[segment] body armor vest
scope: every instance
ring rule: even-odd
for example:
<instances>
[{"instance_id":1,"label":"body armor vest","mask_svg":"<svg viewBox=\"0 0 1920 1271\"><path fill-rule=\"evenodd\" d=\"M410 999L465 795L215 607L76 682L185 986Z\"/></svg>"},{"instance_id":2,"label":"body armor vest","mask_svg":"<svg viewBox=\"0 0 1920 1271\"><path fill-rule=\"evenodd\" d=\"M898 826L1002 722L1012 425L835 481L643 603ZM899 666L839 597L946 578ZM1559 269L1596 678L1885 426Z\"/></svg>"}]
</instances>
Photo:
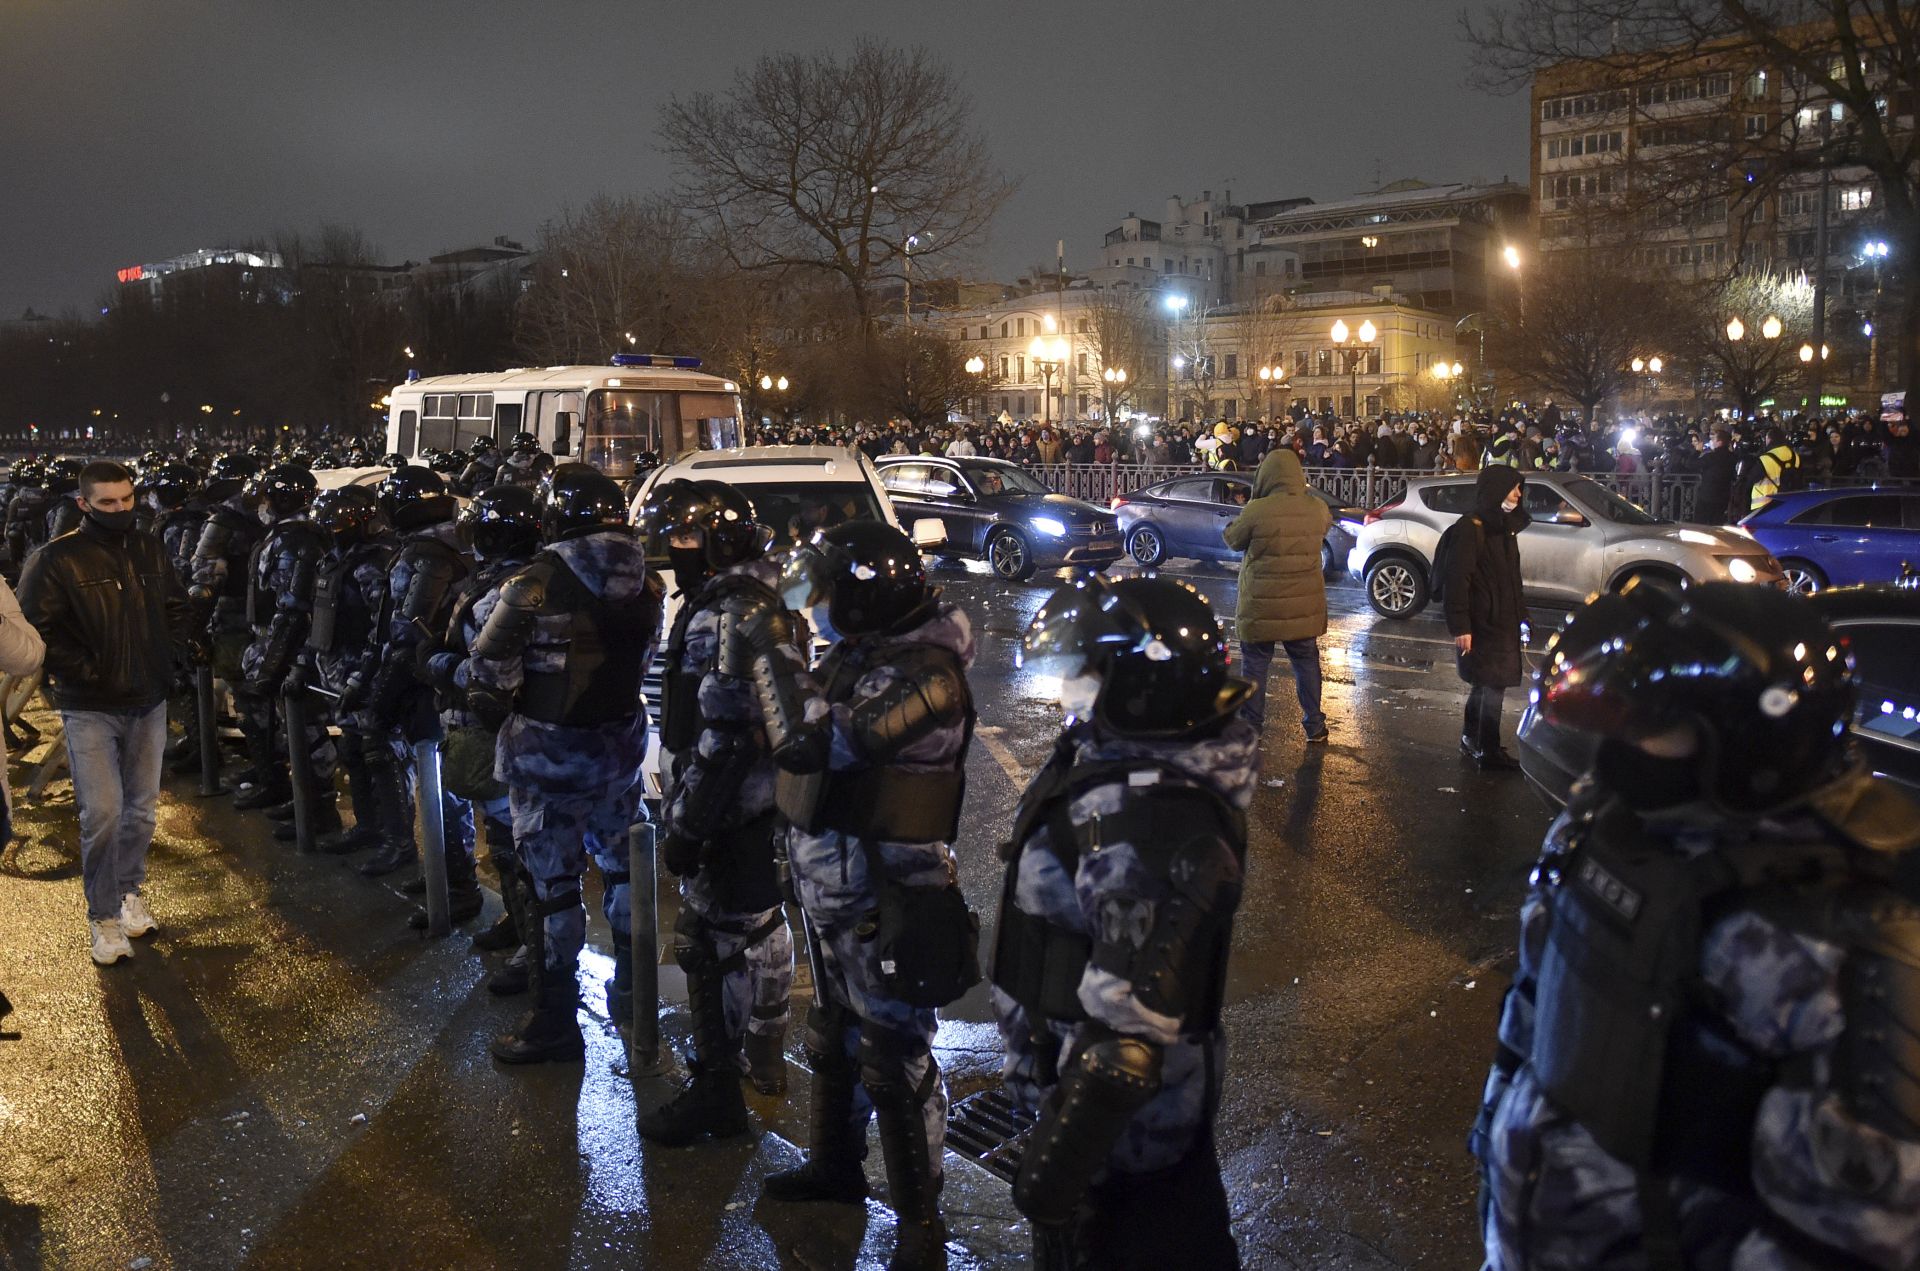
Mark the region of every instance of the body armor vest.
<instances>
[{"instance_id":1,"label":"body armor vest","mask_svg":"<svg viewBox=\"0 0 1920 1271\"><path fill-rule=\"evenodd\" d=\"M546 613L565 612L573 616L564 667L556 671L523 670L523 682L516 709L520 714L540 722L571 727L593 727L633 717L640 709L639 702L648 646L643 633L657 630L660 603L657 591L650 588L627 600L610 602L594 594L559 556L544 552L539 555L552 563Z\"/></svg>"},{"instance_id":2,"label":"body armor vest","mask_svg":"<svg viewBox=\"0 0 1920 1271\"><path fill-rule=\"evenodd\" d=\"M246 610L248 621L258 629L271 623L280 600L273 576L282 549L308 559L316 559L326 553L327 533L310 520L296 519L281 522L272 527L253 551L249 568Z\"/></svg>"},{"instance_id":3,"label":"body armor vest","mask_svg":"<svg viewBox=\"0 0 1920 1271\"><path fill-rule=\"evenodd\" d=\"M721 604L732 595L752 592L762 594L777 608L785 608L784 603L773 589L754 577L738 574L722 574L707 580L696 592L688 597L677 614L666 644L662 679L663 683L660 718L661 746L670 753L681 754L697 743L701 724L698 697L701 684L712 665L687 665L686 643L692 619L704 610Z\"/></svg>"},{"instance_id":4,"label":"body armor vest","mask_svg":"<svg viewBox=\"0 0 1920 1271\"><path fill-rule=\"evenodd\" d=\"M1075 878L1080 857L1110 844L1131 843L1146 868L1172 875L1178 850L1201 826L1215 831L1244 862L1247 833L1245 814L1213 789L1193 783L1190 776L1149 758L1076 765L1078 729L1063 734L1050 761L1032 781L1018 806L1012 837L999 850L1006 865L988 979L1023 1007L1037 1035L1049 1021L1072 1023L1087 1019L1077 993L1094 948L1093 937L1020 909L1015 901L1021 861L1032 835L1043 826L1047 831L1047 847L1069 879ZM1223 999L1231 924L1221 921L1211 947L1179 970L1187 986L1183 1032L1215 1031ZM1076 826L1070 816L1071 801L1093 787L1118 782L1127 790L1120 811Z\"/></svg>"},{"instance_id":5,"label":"body armor vest","mask_svg":"<svg viewBox=\"0 0 1920 1271\"><path fill-rule=\"evenodd\" d=\"M316 652L327 654L368 644L374 628L375 613L365 606L347 603L347 594L351 588L353 571L367 560L370 552L385 552L385 548L378 546L360 546L316 573L312 620L308 637L308 647Z\"/></svg>"}]
</instances>

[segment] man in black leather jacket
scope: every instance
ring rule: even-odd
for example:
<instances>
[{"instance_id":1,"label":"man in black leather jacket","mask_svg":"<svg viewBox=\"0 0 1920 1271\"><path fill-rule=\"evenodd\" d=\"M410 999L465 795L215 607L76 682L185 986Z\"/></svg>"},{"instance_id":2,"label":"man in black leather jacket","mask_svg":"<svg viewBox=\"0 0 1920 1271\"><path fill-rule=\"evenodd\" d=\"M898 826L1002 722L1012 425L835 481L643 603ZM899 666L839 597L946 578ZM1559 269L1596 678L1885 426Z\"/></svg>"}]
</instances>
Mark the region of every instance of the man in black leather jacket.
<instances>
[{"instance_id":1,"label":"man in black leather jacket","mask_svg":"<svg viewBox=\"0 0 1920 1271\"><path fill-rule=\"evenodd\" d=\"M19 594L23 612L49 646L45 667L51 695L62 716L70 752L81 830L83 877L96 962L107 964L132 954L126 937L147 935L155 926L139 894L154 825L166 731L165 701L173 680L175 658L200 641L189 620L185 592L158 539L134 530L135 498L131 472L115 462L90 462L80 474L77 498L84 517L79 528L48 542L26 563Z\"/></svg>"}]
</instances>

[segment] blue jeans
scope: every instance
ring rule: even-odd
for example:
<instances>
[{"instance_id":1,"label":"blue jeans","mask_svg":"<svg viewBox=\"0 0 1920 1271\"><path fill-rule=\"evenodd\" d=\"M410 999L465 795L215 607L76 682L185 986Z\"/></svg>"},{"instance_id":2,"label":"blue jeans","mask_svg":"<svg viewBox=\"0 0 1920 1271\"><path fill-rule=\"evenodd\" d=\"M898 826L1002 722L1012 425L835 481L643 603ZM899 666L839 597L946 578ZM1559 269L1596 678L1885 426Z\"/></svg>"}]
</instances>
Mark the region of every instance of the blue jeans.
<instances>
[{"instance_id":1,"label":"blue jeans","mask_svg":"<svg viewBox=\"0 0 1920 1271\"><path fill-rule=\"evenodd\" d=\"M155 826L166 733L166 708L163 702L141 712L63 711L62 716L80 824L83 882L90 921L117 917L124 894L138 894L146 874L146 858Z\"/></svg>"},{"instance_id":2,"label":"blue jeans","mask_svg":"<svg viewBox=\"0 0 1920 1271\"><path fill-rule=\"evenodd\" d=\"M1290 662L1303 715L1303 726L1308 735L1318 734L1327 724L1322 709L1322 673L1317 639L1303 639L1277 643ZM1243 642L1241 646L1244 674L1255 682L1255 690L1242 708L1241 715L1259 733L1264 731L1267 685L1270 668L1276 656L1276 641Z\"/></svg>"}]
</instances>

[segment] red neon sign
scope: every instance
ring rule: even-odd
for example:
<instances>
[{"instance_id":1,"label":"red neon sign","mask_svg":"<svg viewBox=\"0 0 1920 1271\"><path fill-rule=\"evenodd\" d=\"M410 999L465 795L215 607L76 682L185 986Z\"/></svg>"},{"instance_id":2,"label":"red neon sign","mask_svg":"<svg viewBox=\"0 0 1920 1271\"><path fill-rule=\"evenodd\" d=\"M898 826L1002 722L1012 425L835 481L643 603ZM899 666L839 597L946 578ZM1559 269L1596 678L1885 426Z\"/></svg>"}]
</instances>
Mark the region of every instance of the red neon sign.
<instances>
[{"instance_id":1,"label":"red neon sign","mask_svg":"<svg viewBox=\"0 0 1920 1271\"><path fill-rule=\"evenodd\" d=\"M143 266L136 265L117 270L118 282L125 283L141 280L145 276Z\"/></svg>"}]
</instances>

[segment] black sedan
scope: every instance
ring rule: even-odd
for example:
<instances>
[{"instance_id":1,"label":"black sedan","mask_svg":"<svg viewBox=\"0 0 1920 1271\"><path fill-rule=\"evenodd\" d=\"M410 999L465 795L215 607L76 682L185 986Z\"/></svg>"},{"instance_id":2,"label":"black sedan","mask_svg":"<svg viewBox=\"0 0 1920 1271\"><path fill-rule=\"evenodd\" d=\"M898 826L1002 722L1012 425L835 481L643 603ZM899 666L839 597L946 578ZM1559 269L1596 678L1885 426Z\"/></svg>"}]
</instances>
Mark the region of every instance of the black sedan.
<instances>
[{"instance_id":1,"label":"black sedan","mask_svg":"<svg viewBox=\"0 0 1920 1271\"><path fill-rule=\"evenodd\" d=\"M1179 477L1115 497L1111 506L1118 517L1128 553L1143 567L1158 566L1171 556L1238 565L1240 554L1225 547L1221 533L1247 503L1253 486L1250 474L1221 473ZM1330 576L1344 569L1354 541L1353 528L1362 521L1364 510L1344 505L1315 487L1308 491L1329 505L1333 520L1321 547L1322 573Z\"/></svg>"},{"instance_id":2,"label":"black sedan","mask_svg":"<svg viewBox=\"0 0 1920 1271\"><path fill-rule=\"evenodd\" d=\"M1039 570L1070 565L1102 570L1124 554L1116 517L1092 504L1048 491L1036 478L1015 464L993 459L890 455L875 462L878 472L903 521L938 517L946 528L948 553L981 557L1003 579L1023 582Z\"/></svg>"},{"instance_id":3,"label":"black sedan","mask_svg":"<svg viewBox=\"0 0 1920 1271\"><path fill-rule=\"evenodd\" d=\"M1920 589L1890 584L1828 589L1807 598L1850 644L1861 690L1850 732L1857 749L1872 768L1920 794L1920 660L1912 656L1920 644ZM1591 767L1598 746L1594 736L1550 724L1530 705L1522 717L1517 736L1520 761L1532 785L1555 811L1565 805L1572 783Z\"/></svg>"}]
</instances>

